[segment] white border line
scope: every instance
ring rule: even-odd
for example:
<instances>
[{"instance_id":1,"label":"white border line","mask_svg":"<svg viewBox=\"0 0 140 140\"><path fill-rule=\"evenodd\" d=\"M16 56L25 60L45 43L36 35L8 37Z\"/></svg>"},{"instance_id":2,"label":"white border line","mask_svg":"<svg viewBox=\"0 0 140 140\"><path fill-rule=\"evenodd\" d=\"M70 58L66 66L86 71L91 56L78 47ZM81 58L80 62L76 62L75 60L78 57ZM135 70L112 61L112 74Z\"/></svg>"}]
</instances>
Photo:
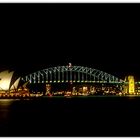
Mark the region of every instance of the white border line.
<instances>
[{"instance_id":1,"label":"white border line","mask_svg":"<svg viewBox=\"0 0 140 140\"><path fill-rule=\"evenodd\" d=\"M9 137L7 138L0 138L2 140L12 140L10 139L18 140L16 139L24 140L28 140L32 139L39 140L43 139L48 140L59 140L57 139L63 140L61 139L66 140L75 140L79 139L82 140L80 139L85 140L91 139L94 140L106 140L104 139L109 140L124 140L125 139L129 140L140 139L137 137L130 137L132 138L128 137L54 137L56 138L52 137L10 137L12 138Z\"/></svg>"},{"instance_id":2,"label":"white border line","mask_svg":"<svg viewBox=\"0 0 140 140\"><path fill-rule=\"evenodd\" d=\"M140 3L140 0L0 0L0 3Z\"/></svg>"}]
</instances>

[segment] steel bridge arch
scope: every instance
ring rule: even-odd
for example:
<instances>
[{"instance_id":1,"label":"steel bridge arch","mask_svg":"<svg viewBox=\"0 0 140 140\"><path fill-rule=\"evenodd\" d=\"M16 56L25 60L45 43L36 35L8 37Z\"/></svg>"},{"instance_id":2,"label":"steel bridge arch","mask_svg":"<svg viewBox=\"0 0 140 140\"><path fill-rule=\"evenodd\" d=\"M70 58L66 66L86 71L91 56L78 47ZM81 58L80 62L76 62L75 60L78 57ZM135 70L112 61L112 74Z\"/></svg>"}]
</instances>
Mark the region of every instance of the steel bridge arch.
<instances>
[{"instance_id":1,"label":"steel bridge arch","mask_svg":"<svg viewBox=\"0 0 140 140\"><path fill-rule=\"evenodd\" d=\"M30 74L24 77L22 77L22 80L26 82L29 81L31 83L47 83L64 82L86 82L108 83L123 83L124 81L120 79L119 78L107 73L100 70L94 69L95 68L90 68L82 66L56 66L58 67L53 67L41 70ZM72 73L73 75L73 71L74 72L78 73L77 80L73 80ZM87 76L82 76L85 74ZM82 75L79 74L81 73Z\"/></svg>"}]
</instances>

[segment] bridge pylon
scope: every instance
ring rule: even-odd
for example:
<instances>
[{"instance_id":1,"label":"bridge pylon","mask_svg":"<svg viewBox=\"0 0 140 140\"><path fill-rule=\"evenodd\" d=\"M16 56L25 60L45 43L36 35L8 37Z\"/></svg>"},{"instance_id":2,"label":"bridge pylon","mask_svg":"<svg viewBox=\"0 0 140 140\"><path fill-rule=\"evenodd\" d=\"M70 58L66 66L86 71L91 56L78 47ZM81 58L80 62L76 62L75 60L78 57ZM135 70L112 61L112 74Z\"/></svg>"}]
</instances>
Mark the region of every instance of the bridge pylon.
<instances>
[{"instance_id":1,"label":"bridge pylon","mask_svg":"<svg viewBox=\"0 0 140 140\"><path fill-rule=\"evenodd\" d=\"M131 94L135 94L135 81L134 76L130 75L127 77L125 77L125 83L124 88L124 92L131 95Z\"/></svg>"}]
</instances>

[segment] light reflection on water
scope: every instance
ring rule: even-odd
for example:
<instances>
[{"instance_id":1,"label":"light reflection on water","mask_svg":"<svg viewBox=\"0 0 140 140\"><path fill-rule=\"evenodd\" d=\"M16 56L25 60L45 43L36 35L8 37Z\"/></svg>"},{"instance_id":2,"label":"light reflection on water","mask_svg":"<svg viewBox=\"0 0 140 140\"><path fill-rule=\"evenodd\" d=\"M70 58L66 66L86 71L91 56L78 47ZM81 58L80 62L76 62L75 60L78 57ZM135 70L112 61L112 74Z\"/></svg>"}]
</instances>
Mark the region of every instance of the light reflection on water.
<instances>
[{"instance_id":1,"label":"light reflection on water","mask_svg":"<svg viewBox=\"0 0 140 140\"><path fill-rule=\"evenodd\" d=\"M128 97L129 100L136 99L136 97Z\"/></svg>"},{"instance_id":2,"label":"light reflection on water","mask_svg":"<svg viewBox=\"0 0 140 140\"><path fill-rule=\"evenodd\" d=\"M16 100L19 100L17 99L0 99L0 107L4 105L6 105L4 106L8 105L6 106L11 105L12 102Z\"/></svg>"},{"instance_id":3,"label":"light reflection on water","mask_svg":"<svg viewBox=\"0 0 140 140\"><path fill-rule=\"evenodd\" d=\"M54 133L59 130L58 129L61 124L63 128L68 128L69 130L71 123L72 122L68 120L72 120L73 122L73 126L77 123L78 119L75 119L76 118L80 118L84 114L86 114L87 118L85 117L86 122L85 120L84 122L91 124L91 126L95 126L95 121L91 121L89 118L89 115L92 120L96 120L102 116L104 117L103 121L106 122L106 119L110 121L111 120L107 118L113 118L114 123L121 115L125 118L131 114L136 115L139 117L140 105L140 98L135 97L131 96L127 97L117 97L119 98L114 97L110 98L110 95L108 99L108 97L102 98L98 97L90 98L75 98L67 97L70 99L62 98L42 98L38 100L30 99L0 99L0 135L4 134L6 135L10 134L23 136L29 133L29 136L33 135L34 136L39 135L39 133L48 135L47 134L51 133L54 128L55 125L56 129L52 132ZM67 123L63 123L67 125L62 125L62 121L63 122L69 122ZM76 117L74 118L70 116L73 115ZM44 125L47 128L43 129ZM81 124L81 121L80 120L79 124ZM69 132L72 133L71 129ZM102 120L103 119L99 120L98 122ZM119 133L116 130L117 134ZM62 130L62 134L64 133ZM86 121L89 120L89 122ZM38 133L35 132L38 131Z\"/></svg>"},{"instance_id":4,"label":"light reflection on water","mask_svg":"<svg viewBox=\"0 0 140 140\"><path fill-rule=\"evenodd\" d=\"M14 100L12 99L0 99L0 126L3 126L8 123L9 119L10 107Z\"/></svg>"}]
</instances>

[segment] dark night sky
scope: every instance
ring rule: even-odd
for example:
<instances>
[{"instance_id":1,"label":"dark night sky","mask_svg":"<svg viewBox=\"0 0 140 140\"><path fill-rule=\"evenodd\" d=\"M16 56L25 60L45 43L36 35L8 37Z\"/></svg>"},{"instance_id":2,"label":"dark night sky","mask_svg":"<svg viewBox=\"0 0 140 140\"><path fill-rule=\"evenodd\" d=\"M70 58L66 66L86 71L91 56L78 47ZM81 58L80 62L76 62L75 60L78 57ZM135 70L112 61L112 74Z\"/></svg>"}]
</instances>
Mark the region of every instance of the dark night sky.
<instances>
[{"instance_id":1,"label":"dark night sky","mask_svg":"<svg viewBox=\"0 0 140 140\"><path fill-rule=\"evenodd\" d=\"M70 62L74 65L81 65L91 67L102 70L120 77L123 79L125 75L132 74L140 80L140 62L139 39L140 41L139 32L139 25L140 5L128 4L124 5L112 4L83 4L77 5L65 4L51 4L17 5L10 4L6 5L0 4L1 20L1 42L0 47L1 59L0 66L1 70L8 68L13 69L22 74L24 74L52 66L62 65L66 65Z\"/></svg>"}]
</instances>

